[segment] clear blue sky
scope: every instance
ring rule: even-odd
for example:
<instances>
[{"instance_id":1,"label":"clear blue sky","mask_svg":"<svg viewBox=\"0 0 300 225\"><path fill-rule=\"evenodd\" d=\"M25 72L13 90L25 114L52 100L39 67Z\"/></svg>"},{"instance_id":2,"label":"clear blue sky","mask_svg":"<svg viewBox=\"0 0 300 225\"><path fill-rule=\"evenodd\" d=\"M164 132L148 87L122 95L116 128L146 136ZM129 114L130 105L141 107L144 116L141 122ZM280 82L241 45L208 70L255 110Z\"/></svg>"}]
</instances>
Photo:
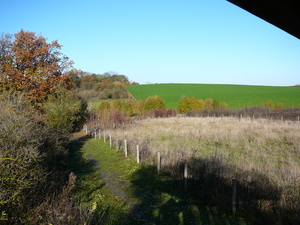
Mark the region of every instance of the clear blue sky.
<instances>
[{"instance_id":1,"label":"clear blue sky","mask_svg":"<svg viewBox=\"0 0 300 225\"><path fill-rule=\"evenodd\" d=\"M88 0L82 1L70 0L0 0L0 32L14 34L22 29L35 32L45 37L50 41L56 40L63 45L62 52L75 62L75 68L94 73L101 73L112 71L128 76L130 80L142 83L202 83L263 85L286 86L300 84L300 40L230 3L225 0L191 0L187 1L179 0Z\"/></svg>"}]
</instances>

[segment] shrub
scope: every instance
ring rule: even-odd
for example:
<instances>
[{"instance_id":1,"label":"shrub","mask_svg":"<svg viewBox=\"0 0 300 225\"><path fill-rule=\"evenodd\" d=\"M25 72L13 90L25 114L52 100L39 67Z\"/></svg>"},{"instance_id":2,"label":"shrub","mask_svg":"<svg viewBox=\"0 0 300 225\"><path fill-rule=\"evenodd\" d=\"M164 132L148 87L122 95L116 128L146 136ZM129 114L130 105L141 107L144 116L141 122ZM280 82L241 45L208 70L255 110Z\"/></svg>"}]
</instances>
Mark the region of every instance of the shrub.
<instances>
[{"instance_id":1,"label":"shrub","mask_svg":"<svg viewBox=\"0 0 300 225\"><path fill-rule=\"evenodd\" d=\"M62 147L68 143L68 137L65 131L62 131L49 125L45 120L47 116L34 108L31 104L25 100L27 97L23 95L13 93L2 97L0 101L0 147L1 151L0 160L0 166L1 170L0 177L0 211L1 213L0 220L8 219L10 224L27 224L30 212L48 197L59 190L65 181L65 171L67 171L67 151ZM48 109L44 108L45 112ZM6 213L6 218L3 217Z\"/></svg>"},{"instance_id":2,"label":"shrub","mask_svg":"<svg viewBox=\"0 0 300 225\"><path fill-rule=\"evenodd\" d=\"M285 106L281 103L279 102L275 104L275 110L278 111L282 110L284 107Z\"/></svg>"},{"instance_id":3,"label":"shrub","mask_svg":"<svg viewBox=\"0 0 300 225\"><path fill-rule=\"evenodd\" d=\"M0 103L1 110L0 111L0 147L1 151L0 160L0 166L1 170L0 177L0 212L7 214L7 218L11 221L18 221L21 214L26 212L37 201L37 197L34 197L39 183L43 182L44 178L43 170L39 165L42 159L42 156L39 151L39 147L45 134L45 130L39 122L32 119L33 113L32 108L24 100L22 96L16 96L20 99L13 98L14 102L7 99L1 100ZM26 199L30 196L32 198L30 203L26 203ZM1 213L0 216L0 221L6 218L1 218Z\"/></svg>"},{"instance_id":4,"label":"shrub","mask_svg":"<svg viewBox=\"0 0 300 225\"><path fill-rule=\"evenodd\" d=\"M129 120L128 116L122 112L120 111L114 110L104 109L100 111L99 111L97 115L98 116L98 120L102 129L111 128L115 126L116 125L120 125ZM90 122L92 123L95 122L91 120Z\"/></svg>"},{"instance_id":5,"label":"shrub","mask_svg":"<svg viewBox=\"0 0 300 225\"><path fill-rule=\"evenodd\" d=\"M214 99L212 101L212 108L214 109L218 109L220 104L220 102L218 100Z\"/></svg>"},{"instance_id":6,"label":"shrub","mask_svg":"<svg viewBox=\"0 0 300 225\"><path fill-rule=\"evenodd\" d=\"M69 133L81 127L85 119L87 107L87 102L82 100L81 101L75 96L70 92L62 88L58 88L57 93L55 96L52 95L48 97L48 101L44 104L45 114L45 120L49 126L55 129L63 131L64 130Z\"/></svg>"},{"instance_id":7,"label":"shrub","mask_svg":"<svg viewBox=\"0 0 300 225\"><path fill-rule=\"evenodd\" d=\"M106 110L110 110L111 107L109 102L107 101L102 101L100 104L98 109L100 110L98 111Z\"/></svg>"},{"instance_id":8,"label":"shrub","mask_svg":"<svg viewBox=\"0 0 300 225\"><path fill-rule=\"evenodd\" d=\"M157 109L153 109L155 110L150 110L147 114L148 117L161 118L165 117L169 117L176 116L177 114L175 110Z\"/></svg>"},{"instance_id":9,"label":"shrub","mask_svg":"<svg viewBox=\"0 0 300 225\"><path fill-rule=\"evenodd\" d=\"M220 102L219 105L219 109L224 110L228 108L228 105L224 102Z\"/></svg>"},{"instance_id":10,"label":"shrub","mask_svg":"<svg viewBox=\"0 0 300 225\"><path fill-rule=\"evenodd\" d=\"M77 95L83 99L88 100L98 99L100 97L100 93L94 90L84 90L77 93Z\"/></svg>"},{"instance_id":11,"label":"shrub","mask_svg":"<svg viewBox=\"0 0 300 225\"><path fill-rule=\"evenodd\" d=\"M199 98L198 103L200 110L205 108L205 103L201 98L200 100Z\"/></svg>"},{"instance_id":12,"label":"shrub","mask_svg":"<svg viewBox=\"0 0 300 225\"><path fill-rule=\"evenodd\" d=\"M178 107L178 108L179 113L184 113L193 110L199 110L203 108L203 102L202 100L198 100L194 97L182 97L180 100Z\"/></svg>"},{"instance_id":13,"label":"shrub","mask_svg":"<svg viewBox=\"0 0 300 225\"><path fill-rule=\"evenodd\" d=\"M264 103L264 107L268 109L274 109L274 105L273 101L269 100L268 101Z\"/></svg>"},{"instance_id":14,"label":"shrub","mask_svg":"<svg viewBox=\"0 0 300 225\"><path fill-rule=\"evenodd\" d=\"M165 103L164 101L161 97L157 96L151 96L149 97L144 101L143 108L145 112L149 111L153 109L164 109L165 107Z\"/></svg>"},{"instance_id":15,"label":"shrub","mask_svg":"<svg viewBox=\"0 0 300 225\"><path fill-rule=\"evenodd\" d=\"M206 99L205 102L205 109L209 110L213 109L213 103L212 105L213 101L212 99Z\"/></svg>"},{"instance_id":16,"label":"shrub","mask_svg":"<svg viewBox=\"0 0 300 225\"><path fill-rule=\"evenodd\" d=\"M128 100L126 100L123 107L124 107L123 109L124 113L128 116L133 116L137 115L140 111L139 107L139 103L136 101L132 99Z\"/></svg>"},{"instance_id":17,"label":"shrub","mask_svg":"<svg viewBox=\"0 0 300 225\"><path fill-rule=\"evenodd\" d=\"M122 111L123 109L125 104L124 103L124 102L118 99L119 100L112 101L110 105L111 105L111 108L115 109L113 110Z\"/></svg>"}]
</instances>

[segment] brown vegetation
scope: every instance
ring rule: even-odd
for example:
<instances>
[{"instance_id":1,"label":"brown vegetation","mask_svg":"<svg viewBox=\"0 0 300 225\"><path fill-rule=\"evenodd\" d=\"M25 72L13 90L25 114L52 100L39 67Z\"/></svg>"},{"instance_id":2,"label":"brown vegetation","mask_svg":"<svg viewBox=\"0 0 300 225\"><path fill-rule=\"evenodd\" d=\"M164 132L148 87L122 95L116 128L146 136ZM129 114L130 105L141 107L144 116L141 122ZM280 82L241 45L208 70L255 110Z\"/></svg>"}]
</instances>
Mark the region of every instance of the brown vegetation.
<instances>
[{"instance_id":1,"label":"brown vegetation","mask_svg":"<svg viewBox=\"0 0 300 225\"><path fill-rule=\"evenodd\" d=\"M261 214L268 215L268 220L289 224L296 224L299 219L299 200L300 165L298 157L300 153L300 128L298 122L286 121L274 121L266 119L241 118L175 118L149 119L137 121L122 128L113 129L105 131L120 139L128 139L130 154L135 155L136 145L140 145L141 159L146 164L156 164L157 152L160 152L162 160L162 169L177 179L182 179L182 162L188 162L190 170L190 181L195 186L190 188L191 194L197 196L200 189L205 191L207 197L220 205L230 207L231 190L230 185L232 177L238 178L239 186L238 192L239 196L239 210L258 216Z\"/></svg>"},{"instance_id":2,"label":"brown vegetation","mask_svg":"<svg viewBox=\"0 0 300 225\"><path fill-rule=\"evenodd\" d=\"M66 92L55 100L45 104L45 111L39 111L28 101L25 93L21 94L11 92L6 95L1 96L0 103L0 166L1 170L0 177L0 215L0 221L5 221L9 224L27 224L39 218L39 214L35 213L35 209L41 205L48 204L49 199L51 199L51 208L47 211L47 215L53 214L55 210L60 210L63 206L60 201L69 201L69 195L62 199L56 197L61 190L67 179L69 166L69 156L66 147L69 141L68 135L70 131L80 125L84 118L85 114L85 106L73 98L72 100ZM64 114L64 118L60 118L62 110Z\"/></svg>"},{"instance_id":3,"label":"brown vegetation","mask_svg":"<svg viewBox=\"0 0 300 225\"><path fill-rule=\"evenodd\" d=\"M68 76L64 74L64 71L70 67L74 63L60 52L62 46L56 41L49 43L46 42L46 38L39 36L32 32L22 30L14 35L7 34L2 35L0 41L0 92L7 91L25 91L32 102L41 102L46 98L48 94L54 93L57 85L62 85L68 89L72 89L74 85L73 81Z\"/></svg>"}]
</instances>

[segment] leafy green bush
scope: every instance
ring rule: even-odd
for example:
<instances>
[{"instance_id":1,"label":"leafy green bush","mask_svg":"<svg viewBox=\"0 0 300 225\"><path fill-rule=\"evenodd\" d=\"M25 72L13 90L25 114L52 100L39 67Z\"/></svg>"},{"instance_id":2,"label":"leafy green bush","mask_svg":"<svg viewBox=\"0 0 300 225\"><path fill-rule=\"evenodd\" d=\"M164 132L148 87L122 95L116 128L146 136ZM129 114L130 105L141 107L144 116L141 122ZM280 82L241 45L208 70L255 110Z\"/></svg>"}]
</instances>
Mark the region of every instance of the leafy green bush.
<instances>
[{"instance_id":1,"label":"leafy green bush","mask_svg":"<svg viewBox=\"0 0 300 225\"><path fill-rule=\"evenodd\" d=\"M279 111L283 109L284 109L284 105L280 102L279 102L275 104L275 110Z\"/></svg>"},{"instance_id":2,"label":"leafy green bush","mask_svg":"<svg viewBox=\"0 0 300 225\"><path fill-rule=\"evenodd\" d=\"M264 107L268 109L274 109L274 104L272 100L268 100L268 101L264 103Z\"/></svg>"},{"instance_id":3,"label":"leafy green bush","mask_svg":"<svg viewBox=\"0 0 300 225\"><path fill-rule=\"evenodd\" d=\"M210 110L214 109L213 108L213 100L211 99L206 99L205 102L205 109Z\"/></svg>"},{"instance_id":4,"label":"leafy green bush","mask_svg":"<svg viewBox=\"0 0 300 225\"><path fill-rule=\"evenodd\" d=\"M179 113L183 113L187 112L191 110L199 110L203 109L203 105L201 100L198 100L194 97L182 97L180 100L178 107L178 109Z\"/></svg>"},{"instance_id":5,"label":"leafy green bush","mask_svg":"<svg viewBox=\"0 0 300 225\"><path fill-rule=\"evenodd\" d=\"M44 181L44 175L43 170L39 165L42 159L39 148L45 134L45 130L41 124L32 118L33 114L29 106L22 96L18 96L17 98L13 97L13 101L6 99L0 101L1 110L0 111L0 147L1 151L0 158L0 166L1 170L0 177L0 210L2 217L0 213L0 220L4 220L7 219L11 221L19 220L20 215L28 210L28 207L35 203L38 200L34 197L39 184ZM27 196L31 196L31 202L26 202ZM3 217L5 213L7 217Z\"/></svg>"},{"instance_id":6,"label":"leafy green bush","mask_svg":"<svg viewBox=\"0 0 300 225\"><path fill-rule=\"evenodd\" d=\"M223 110L228 108L228 106L227 104L223 102L219 102L218 100L214 99L207 99L204 101L201 99L197 99L194 97L182 97L180 100L180 101L177 108L180 114L181 113L186 113L190 111L197 111L205 109L210 110L219 110L219 109Z\"/></svg>"},{"instance_id":7,"label":"leafy green bush","mask_svg":"<svg viewBox=\"0 0 300 225\"><path fill-rule=\"evenodd\" d=\"M132 99L131 99L124 101L123 109L124 113L129 116L133 116L137 115L140 111L139 112L139 107L138 102Z\"/></svg>"},{"instance_id":8,"label":"leafy green bush","mask_svg":"<svg viewBox=\"0 0 300 225\"><path fill-rule=\"evenodd\" d=\"M48 97L48 101L44 104L45 116L45 120L49 126L55 129L60 130L64 130L69 133L81 127L85 119L86 114L87 110L87 102L79 99L70 92L62 88L58 88L57 92L55 96L52 95Z\"/></svg>"},{"instance_id":9,"label":"leafy green bush","mask_svg":"<svg viewBox=\"0 0 300 225\"><path fill-rule=\"evenodd\" d=\"M149 111L153 109L164 109L165 107L165 103L163 99L159 96L151 96L149 97L145 100L143 105L143 109L145 112Z\"/></svg>"},{"instance_id":10,"label":"leafy green bush","mask_svg":"<svg viewBox=\"0 0 300 225\"><path fill-rule=\"evenodd\" d=\"M102 101L99 106L99 108L98 106L99 111L106 110L110 110L111 107L109 102L107 101Z\"/></svg>"}]
</instances>

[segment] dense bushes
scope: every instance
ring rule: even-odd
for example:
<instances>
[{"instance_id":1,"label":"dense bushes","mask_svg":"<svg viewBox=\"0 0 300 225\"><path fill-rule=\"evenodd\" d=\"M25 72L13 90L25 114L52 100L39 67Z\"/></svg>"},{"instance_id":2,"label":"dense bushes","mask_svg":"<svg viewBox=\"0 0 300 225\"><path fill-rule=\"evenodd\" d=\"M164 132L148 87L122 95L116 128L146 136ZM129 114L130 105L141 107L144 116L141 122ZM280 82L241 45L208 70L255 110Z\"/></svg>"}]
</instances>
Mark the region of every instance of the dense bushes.
<instances>
[{"instance_id":1,"label":"dense bushes","mask_svg":"<svg viewBox=\"0 0 300 225\"><path fill-rule=\"evenodd\" d=\"M212 116L221 117L225 116L230 117L236 117L240 118L245 117L249 117L253 119L261 118L277 120L287 120L298 121L300 116L300 108L290 108L279 110L272 110L262 107L249 107L244 109L236 110L229 109L223 110L204 110L198 111L192 110L185 113L187 116L198 117L207 117Z\"/></svg>"},{"instance_id":2,"label":"dense bushes","mask_svg":"<svg viewBox=\"0 0 300 225\"><path fill-rule=\"evenodd\" d=\"M126 89L126 85L134 85L139 84L134 82L130 83L128 79L125 75L120 75L116 73L112 72L101 74L92 74L79 70L73 69L68 72L69 76L73 79L74 83L76 83L75 93L79 96L85 100L89 100L90 101L94 100L115 99L124 99L129 97L129 93Z\"/></svg>"},{"instance_id":3,"label":"dense bushes","mask_svg":"<svg viewBox=\"0 0 300 225\"><path fill-rule=\"evenodd\" d=\"M161 97L157 96L151 96L144 100L136 101L132 99L126 100L117 100L109 102L107 101L102 101L97 109L101 112L103 110L118 111L123 113L128 116L132 116L145 114L151 110L160 109L165 109L165 105L164 101Z\"/></svg>"},{"instance_id":4,"label":"dense bushes","mask_svg":"<svg viewBox=\"0 0 300 225\"><path fill-rule=\"evenodd\" d=\"M165 103L163 99L161 97L157 96L152 96L148 97L143 103L143 107L142 108L144 112L147 112L154 109L164 109L165 107Z\"/></svg>"},{"instance_id":5,"label":"dense bushes","mask_svg":"<svg viewBox=\"0 0 300 225\"><path fill-rule=\"evenodd\" d=\"M1 109L0 114L0 150L1 148L0 163L1 170L0 177L0 212L2 212L2 218L0 214L0 220L18 221L18 219L24 211L28 210L31 205L36 203L39 199L35 195L39 185L45 181L44 177L45 171L40 165L43 155L40 151L40 145L43 143L44 135L46 131L44 127L39 124L37 120L31 118L33 115L31 111L23 101L23 97L19 97L19 99L14 99L14 104L7 99L1 100L0 105ZM25 201L31 199L28 203Z\"/></svg>"},{"instance_id":6,"label":"dense bushes","mask_svg":"<svg viewBox=\"0 0 300 225\"><path fill-rule=\"evenodd\" d=\"M165 105L164 101L161 97L157 96L150 96L145 100L141 100L137 101L132 99L122 100L106 101L102 101L95 113L99 119L102 126L106 128L114 125L121 124L125 122L130 120L130 117L135 116L143 117L145 116L156 117L160 117L157 115L166 116L176 115L176 112L173 110L165 110ZM93 117L89 118L93 120Z\"/></svg>"},{"instance_id":7,"label":"dense bushes","mask_svg":"<svg viewBox=\"0 0 300 225\"><path fill-rule=\"evenodd\" d=\"M11 93L1 96L0 105L1 108L0 113L0 166L1 170L0 177L0 220L5 221L9 221L9 224L28 224L40 215L34 213L34 209L44 202L49 198L53 201L53 196L61 191L62 187L66 182L68 175L68 152L65 147L68 143L68 132L77 126L84 119L85 109L84 103L79 103L74 99L70 100L66 91L63 95L54 97L40 109L43 111L37 110L30 102L26 101L27 97L26 94L19 94Z\"/></svg>"},{"instance_id":8,"label":"dense bushes","mask_svg":"<svg viewBox=\"0 0 300 225\"><path fill-rule=\"evenodd\" d=\"M45 120L50 127L70 133L71 132L77 130L81 128L85 119L87 106L87 102L79 99L71 93L62 88L57 90L55 97L52 95L48 97L48 101L44 104L45 116Z\"/></svg>"},{"instance_id":9,"label":"dense bushes","mask_svg":"<svg viewBox=\"0 0 300 225\"><path fill-rule=\"evenodd\" d=\"M204 101L201 99L197 99L194 97L182 97L179 102L178 107L179 114L180 113L185 113L193 110L196 111L205 109L210 110L222 109L226 109L228 106L227 104L223 102L219 102L218 100L214 99L207 99Z\"/></svg>"}]
</instances>

